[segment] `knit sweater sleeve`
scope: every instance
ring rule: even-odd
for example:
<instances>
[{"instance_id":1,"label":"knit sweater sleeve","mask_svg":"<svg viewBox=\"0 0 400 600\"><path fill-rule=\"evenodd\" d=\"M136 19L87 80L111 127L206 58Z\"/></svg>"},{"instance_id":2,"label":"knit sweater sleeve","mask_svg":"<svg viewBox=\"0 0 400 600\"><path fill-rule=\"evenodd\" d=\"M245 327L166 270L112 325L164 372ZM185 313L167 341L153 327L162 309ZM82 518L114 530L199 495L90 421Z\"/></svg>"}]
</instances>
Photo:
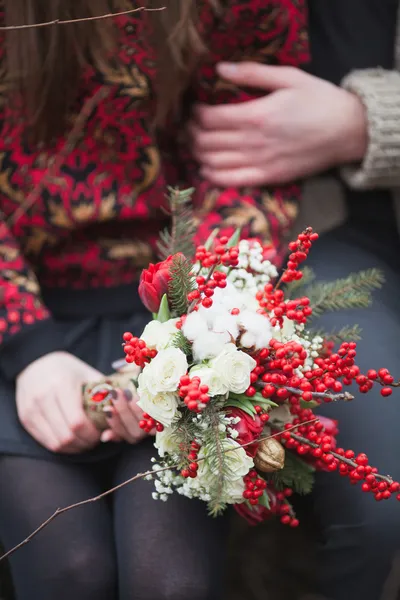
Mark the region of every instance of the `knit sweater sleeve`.
<instances>
[{"instance_id":1,"label":"knit sweater sleeve","mask_svg":"<svg viewBox=\"0 0 400 600\"><path fill-rule=\"evenodd\" d=\"M342 177L354 189L390 188L400 186L400 72L377 68L355 71L349 74L342 82L342 87L357 95L363 103L367 112L369 142L366 154L361 164L347 165L341 168Z\"/></svg>"}]
</instances>

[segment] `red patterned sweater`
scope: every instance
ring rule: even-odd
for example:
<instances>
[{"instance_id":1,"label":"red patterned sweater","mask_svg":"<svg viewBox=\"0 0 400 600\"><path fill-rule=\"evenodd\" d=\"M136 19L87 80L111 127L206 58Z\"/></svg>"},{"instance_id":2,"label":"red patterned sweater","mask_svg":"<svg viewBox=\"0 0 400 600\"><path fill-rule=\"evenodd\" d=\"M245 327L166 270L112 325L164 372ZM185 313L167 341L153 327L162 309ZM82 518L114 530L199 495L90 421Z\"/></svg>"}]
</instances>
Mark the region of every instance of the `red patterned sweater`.
<instances>
[{"instance_id":1,"label":"red patterned sweater","mask_svg":"<svg viewBox=\"0 0 400 600\"><path fill-rule=\"evenodd\" d=\"M35 358L61 347L54 321L41 296L41 291L50 288L64 289L109 288L134 282L142 268L153 258L155 241L160 228L165 226L164 197L166 185L196 186L197 190L195 201L198 218L198 240L205 240L211 229L218 227L229 232L241 225L244 236L263 238L279 245L294 220L297 211L298 189L292 186L276 189L216 189L198 178L195 164L184 147L169 153L160 150L152 128L155 101L152 86L155 71L154 60L145 38L144 16L142 12L118 18L121 42L118 69L106 72L89 72L82 74L80 98L71 128L53 149L31 148L24 143L21 130L7 118L7 107L0 93L0 118L2 125L0 145L0 371L10 380ZM227 0L228 8L223 17L216 18L206 2L203 10L202 27L209 54L197 74L190 97L205 103L234 102L248 99L249 95L223 85L215 74L215 64L222 59L234 61L245 58L267 63L299 65L308 59L304 0ZM0 59L5 43L0 37ZM41 339L40 350L34 341Z\"/></svg>"}]
</instances>

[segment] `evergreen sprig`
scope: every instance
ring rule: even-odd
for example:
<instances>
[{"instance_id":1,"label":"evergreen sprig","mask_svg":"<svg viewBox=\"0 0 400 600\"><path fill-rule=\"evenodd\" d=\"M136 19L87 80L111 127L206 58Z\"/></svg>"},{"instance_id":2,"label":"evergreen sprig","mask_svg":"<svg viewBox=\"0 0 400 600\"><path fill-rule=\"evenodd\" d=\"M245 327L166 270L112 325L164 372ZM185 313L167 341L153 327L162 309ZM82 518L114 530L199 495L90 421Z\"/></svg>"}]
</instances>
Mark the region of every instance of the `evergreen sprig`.
<instances>
[{"instance_id":1,"label":"evergreen sprig","mask_svg":"<svg viewBox=\"0 0 400 600\"><path fill-rule=\"evenodd\" d=\"M371 269L352 274L347 277L332 282L319 282L311 285L306 289L306 294L310 299L314 317L318 317L325 312L359 308L366 308L371 305L372 298L371 291L381 288L384 281L383 273L377 269Z\"/></svg>"},{"instance_id":2,"label":"evergreen sprig","mask_svg":"<svg viewBox=\"0 0 400 600\"><path fill-rule=\"evenodd\" d=\"M187 298L189 293L195 289L195 280L193 272L193 265L191 261L182 254L177 254L173 259L170 271L170 276L171 276L168 287L168 298L171 311L178 317L186 313L188 308L188 302Z\"/></svg>"},{"instance_id":3,"label":"evergreen sprig","mask_svg":"<svg viewBox=\"0 0 400 600\"><path fill-rule=\"evenodd\" d=\"M221 442L221 432L219 428L222 421L223 415L220 411L220 406L216 403L208 406L207 411L210 422L210 426L203 434L203 447L207 449L206 461L209 472L213 474L209 489L210 499L208 503L208 509L210 516L216 517L222 513L226 508L226 504L223 499L224 487L225 482L229 477L229 470L227 466L226 455L223 450Z\"/></svg>"},{"instance_id":4,"label":"evergreen sprig","mask_svg":"<svg viewBox=\"0 0 400 600\"><path fill-rule=\"evenodd\" d=\"M195 231L193 212L191 201L194 189L181 190L174 188L168 188L168 194L169 212L171 219L170 227L167 228L160 233L160 238L157 244L158 253L161 260L165 260L169 256L173 255L180 252L188 258L192 258L194 251L193 238Z\"/></svg>"},{"instance_id":5,"label":"evergreen sprig","mask_svg":"<svg viewBox=\"0 0 400 600\"><path fill-rule=\"evenodd\" d=\"M181 350L187 357L191 357L192 355L192 344L187 339L182 332L183 331L178 331L174 336L172 340L172 346Z\"/></svg>"},{"instance_id":6,"label":"evergreen sprig","mask_svg":"<svg viewBox=\"0 0 400 600\"><path fill-rule=\"evenodd\" d=\"M354 341L358 341L362 339L361 332L362 334L362 330L357 324L352 326L345 326L338 330L339 331L334 330L327 332L321 329L317 330L318 331L313 330L310 332L312 336L319 336L323 338L327 341L334 342L335 344L345 342Z\"/></svg>"},{"instance_id":7,"label":"evergreen sprig","mask_svg":"<svg viewBox=\"0 0 400 600\"><path fill-rule=\"evenodd\" d=\"M282 491L286 488L291 488L296 493L300 495L308 495L312 490L314 482L314 469L309 465L292 453L286 450L285 459L285 464L282 470L274 472L271 476L274 486L277 491Z\"/></svg>"}]
</instances>

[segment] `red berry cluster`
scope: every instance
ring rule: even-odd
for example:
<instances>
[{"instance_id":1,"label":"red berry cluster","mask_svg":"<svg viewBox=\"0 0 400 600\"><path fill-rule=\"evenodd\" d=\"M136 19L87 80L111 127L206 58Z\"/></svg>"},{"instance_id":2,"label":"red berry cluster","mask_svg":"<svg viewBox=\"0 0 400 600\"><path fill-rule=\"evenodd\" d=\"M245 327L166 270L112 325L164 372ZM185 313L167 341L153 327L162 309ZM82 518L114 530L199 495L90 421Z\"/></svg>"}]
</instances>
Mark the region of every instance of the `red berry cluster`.
<instances>
[{"instance_id":1,"label":"red berry cluster","mask_svg":"<svg viewBox=\"0 0 400 600\"><path fill-rule=\"evenodd\" d=\"M134 363L138 366L142 368L153 358L157 355L157 351L147 348L145 342L139 338L133 336L133 333L127 332L123 334L124 345L123 343L123 349L126 355L126 363Z\"/></svg>"},{"instance_id":2,"label":"red berry cluster","mask_svg":"<svg viewBox=\"0 0 400 600\"><path fill-rule=\"evenodd\" d=\"M358 385L360 393L368 393L372 388L375 382L382 386L381 395L385 397L392 395L392 386L397 384L388 370L383 368L377 371L373 370L369 370L366 375L361 374L359 368L355 363L357 343L353 342L343 342L337 353L330 353L326 358L317 358L315 361L319 368L305 376L312 377L315 391L320 392L324 392L330 389L335 392L341 392L343 385L350 386L354 381ZM337 379L342 378L342 383ZM325 400L329 401L329 397Z\"/></svg>"},{"instance_id":3,"label":"red berry cluster","mask_svg":"<svg viewBox=\"0 0 400 600\"><path fill-rule=\"evenodd\" d=\"M190 451L187 457L188 461L188 468L182 469L181 474L182 477L187 478L191 477L192 478L196 478L199 466L198 462L198 453L200 449L200 445L195 440L191 444Z\"/></svg>"},{"instance_id":4,"label":"red berry cluster","mask_svg":"<svg viewBox=\"0 0 400 600\"><path fill-rule=\"evenodd\" d=\"M390 373L388 369L382 368L377 371L373 370L369 370L366 375L367 381L364 378L364 376L359 376L358 380L356 379L357 382L360 386L360 392L368 391L372 386L372 382L377 382L383 386L380 393L383 397L387 397L392 394L393 388L388 386L394 385L393 384L397 386L398 384L394 384L394 378Z\"/></svg>"},{"instance_id":5,"label":"red berry cluster","mask_svg":"<svg viewBox=\"0 0 400 600\"><path fill-rule=\"evenodd\" d=\"M279 516L282 524L295 528L299 526L299 521L296 517L294 513L293 509L287 499L293 495L293 491L291 488L287 488L281 492L275 493L276 502L274 508L274 513Z\"/></svg>"},{"instance_id":6,"label":"red berry cluster","mask_svg":"<svg viewBox=\"0 0 400 600\"><path fill-rule=\"evenodd\" d=\"M293 450L302 457L306 456L314 462L317 469L331 471L338 471L341 476L348 477L353 485L362 481L362 491L373 493L376 500L389 499L393 494L397 494L397 499L400 500L400 484L391 480L390 478L379 475L377 468L369 465L368 457L362 453L356 456L354 451L336 447L337 443L335 437L336 429L331 433L325 430L323 424L318 421L310 423L304 423L312 418L313 412L307 409L302 411L300 416L291 424L287 424L281 438L285 443L287 449ZM295 431L287 431L294 425L300 425Z\"/></svg>"},{"instance_id":7,"label":"red berry cluster","mask_svg":"<svg viewBox=\"0 0 400 600\"><path fill-rule=\"evenodd\" d=\"M216 288L225 288L227 285L227 278L226 274L220 271L214 271L208 279L203 276L196 277L196 280L198 287L188 294L188 300L190 303L200 301L205 308L209 308L213 305L212 297Z\"/></svg>"},{"instance_id":8,"label":"red berry cluster","mask_svg":"<svg viewBox=\"0 0 400 600\"><path fill-rule=\"evenodd\" d=\"M231 267L236 267L238 264L239 251L237 247L228 248L227 246L229 239L227 235L215 240L214 248L213 251L209 251L203 246L198 246L195 253L195 260L199 262L203 268L211 268L220 265Z\"/></svg>"},{"instance_id":9,"label":"red berry cluster","mask_svg":"<svg viewBox=\"0 0 400 600\"><path fill-rule=\"evenodd\" d=\"M269 347L262 350L254 357L258 364L253 371L251 375L251 380L252 384L248 391L260 390L264 398L271 398L272 396L282 401L290 398L290 393L285 387L301 389L301 385L308 384L307 380L299 378L295 373L295 370L304 365L307 353L303 347L298 342L292 341L285 343L272 339L270 342ZM297 395L295 400L299 401Z\"/></svg>"},{"instance_id":10,"label":"red berry cluster","mask_svg":"<svg viewBox=\"0 0 400 600\"><path fill-rule=\"evenodd\" d=\"M258 405L257 404L254 408L257 414L258 416L259 414L260 419L264 424L268 422L270 417L268 413L265 410L265 409Z\"/></svg>"},{"instance_id":11,"label":"red berry cluster","mask_svg":"<svg viewBox=\"0 0 400 600\"><path fill-rule=\"evenodd\" d=\"M158 433L164 431L164 427L162 424L155 420L146 413L143 413L143 419L139 421L139 427L147 433L149 433L155 429Z\"/></svg>"},{"instance_id":12,"label":"red berry cluster","mask_svg":"<svg viewBox=\"0 0 400 600\"><path fill-rule=\"evenodd\" d=\"M255 470L251 470L244 478L244 482L246 487L243 493L243 497L252 505L257 505L260 499L267 487L267 484L265 480L261 478Z\"/></svg>"},{"instance_id":13,"label":"red berry cluster","mask_svg":"<svg viewBox=\"0 0 400 600\"><path fill-rule=\"evenodd\" d=\"M199 275L196 280L198 286L197 289L189 293L188 300L191 303L201 302L206 309L213 305L212 297L216 288L225 288L227 284L226 279L226 274L220 271L216 270L218 266L235 267L239 264L239 251L237 247L228 248L229 237L223 236L215 241L213 251L208 250L203 246L198 246L195 255L195 260L199 262L202 268L211 270L206 277Z\"/></svg>"},{"instance_id":14,"label":"red berry cluster","mask_svg":"<svg viewBox=\"0 0 400 600\"><path fill-rule=\"evenodd\" d=\"M282 280L285 284L302 278L302 273L299 269L300 264L304 262L306 259L313 242L319 238L318 234L313 232L312 228L310 226L299 235L296 241L291 242L289 245L290 254L286 269L282 276Z\"/></svg>"},{"instance_id":15,"label":"red berry cluster","mask_svg":"<svg viewBox=\"0 0 400 600\"><path fill-rule=\"evenodd\" d=\"M300 324L305 324L312 313L312 309L310 306L310 299L306 297L291 300L286 303L283 291L279 289L275 289L271 283L265 285L264 290L257 292L256 297L259 303L260 307L270 313L272 313L270 317L271 323L274 326L278 324L282 326L283 318L285 317Z\"/></svg>"},{"instance_id":16,"label":"red berry cluster","mask_svg":"<svg viewBox=\"0 0 400 600\"><path fill-rule=\"evenodd\" d=\"M201 412L210 401L210 397L208 393L209 389L208 386L202 384L199 377L190 378L190 375L185 375L180 378L179 389L179 396L182 398L188 409L194 412Z\"/></svg>"}]
</instances>

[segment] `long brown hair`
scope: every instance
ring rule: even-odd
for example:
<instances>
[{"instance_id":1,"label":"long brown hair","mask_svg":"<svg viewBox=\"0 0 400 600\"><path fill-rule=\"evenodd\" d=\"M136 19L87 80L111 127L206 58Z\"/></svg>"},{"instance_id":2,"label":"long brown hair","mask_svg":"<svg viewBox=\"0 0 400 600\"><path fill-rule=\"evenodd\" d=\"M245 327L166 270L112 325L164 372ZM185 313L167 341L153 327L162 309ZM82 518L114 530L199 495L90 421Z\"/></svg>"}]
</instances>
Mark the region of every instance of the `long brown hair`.
<instances>
[{"instance_id":1,"label":"long brown hair","mask_svg":"<svg viewBox=\"0 0 400 600\"><path fill-rule=\"evenodd\" d=\"M66 118L76 95L78 83L82 69L88 63L97 64L106 61L116 40L112 19L100 19L60 26L52 26L6 31L6 76L20 92L21 108L35 139L48 141L65 127ZM177 101L184 88L197 59L205 49L198 31L197 0L146 0L145 7L152 8L167 6L165 10L145 13L151 22L151 28L158 61L158 121L162 121ZM6 26L90 17L110 13L110 0L3 0ZM217 0L208 0L215 6Z\"/></svg>"}]
</instances>

